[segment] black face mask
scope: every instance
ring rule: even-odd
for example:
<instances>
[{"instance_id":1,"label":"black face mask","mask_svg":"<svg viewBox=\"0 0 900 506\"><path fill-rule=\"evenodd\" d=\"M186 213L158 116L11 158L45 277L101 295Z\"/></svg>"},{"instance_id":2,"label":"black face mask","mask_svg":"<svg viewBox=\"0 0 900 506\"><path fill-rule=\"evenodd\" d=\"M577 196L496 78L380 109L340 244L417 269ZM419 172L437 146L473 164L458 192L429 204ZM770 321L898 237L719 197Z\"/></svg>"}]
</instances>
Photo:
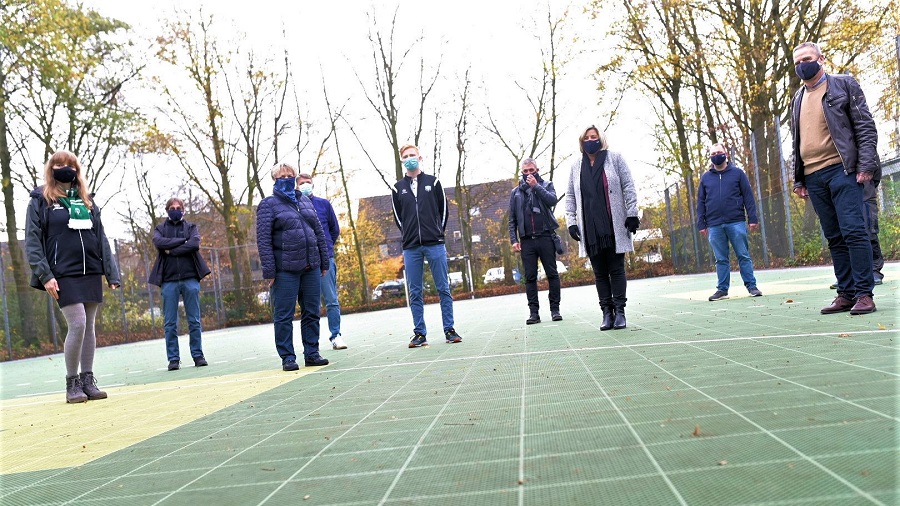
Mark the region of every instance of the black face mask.
<instances>
[{"instance_id":1,"label":"black face mask","mask_svg":"<svg viewBox=\"0 0 900 506\"><path fill-rule=\"evenodd\" d=\"M77 172L74 168L69 166L65 166L57 169L53 169L53 176L56 181L63 183L69 183L74 182L77 176Z\"/></svg>"}]
</instances>

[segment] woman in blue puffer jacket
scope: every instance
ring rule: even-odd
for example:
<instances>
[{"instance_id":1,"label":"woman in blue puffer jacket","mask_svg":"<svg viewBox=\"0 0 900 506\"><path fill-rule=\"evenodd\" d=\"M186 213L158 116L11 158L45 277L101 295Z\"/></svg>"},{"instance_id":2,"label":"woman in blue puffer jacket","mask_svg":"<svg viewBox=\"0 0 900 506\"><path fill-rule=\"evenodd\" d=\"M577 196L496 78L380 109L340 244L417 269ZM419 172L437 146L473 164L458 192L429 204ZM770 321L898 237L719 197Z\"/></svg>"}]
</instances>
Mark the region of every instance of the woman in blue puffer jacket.
<instances>
[{"instance_id":1,"label":"woman in blue puffer jacket","mask_svg":"<svg viewBox=\"0 0 900 506\"><path fill-rule=\"evenodd\" d=\"M272 171L272 177L275 182L272 195L262 200L257 209L257 244L264 278L270 280L276 348L281 358L283 371L295 371L299 369L293 344L293 322L297 301L301 307L301 337L303 342L305 366L324 366L330 362L319 354L319 323L320 279L328 273L328 250L323 230L312 202L296 189L297 170L289 164L278 164Z\"/></svg>"}]
</instances>

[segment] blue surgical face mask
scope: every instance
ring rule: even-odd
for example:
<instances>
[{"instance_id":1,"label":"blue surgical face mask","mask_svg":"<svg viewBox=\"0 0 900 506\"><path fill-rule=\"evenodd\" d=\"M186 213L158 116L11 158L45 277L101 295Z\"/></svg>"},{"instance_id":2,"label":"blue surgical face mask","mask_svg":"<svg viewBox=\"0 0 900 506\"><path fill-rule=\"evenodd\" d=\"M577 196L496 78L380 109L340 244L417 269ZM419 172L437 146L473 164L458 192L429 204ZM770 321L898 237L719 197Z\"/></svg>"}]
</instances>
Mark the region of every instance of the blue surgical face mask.
<instances>
[{"instance_id":1,"label":"blue surgical face mask","mask_svg":"<svg viewBox=\"0 0 900 506\"><path fill-rule=\"evenodd\" d=\"M721 165L726 162L727 158L727 154L721 153L723 154L717 154L709 157L713 165L717 166Z\"/></svg>"},{"instance_id":2,"label":"blue surgical face mask","mask_svg":"<svg viewBox=\"0 0 900 506\"><path fill-rule=\"evenodd\" d=\"M594 154L598 152L602 146L602 142L598 139L596 140L584 140L583 143L584 151L589 154Z\"/></svg>"},{"instance_id":3,"label":"blue surgical face mask","mask_svg":"<svg viewBox=\"0 0 900 506\"><path fill-rule=\"evenodd\" d=\"M169 219L176 223L182 220L183 216L183 211L180 209L169 209L167 212Z\"/></svg>"},{"instance_id":4,"label":"blue surgical face mask","mask_svg":"<svg viewBox=\"0 0 900 506\"><path fill-rule=\"evenodd\" d=\"M795 66L795 70L797 74L802 80L806 81L814 78L821 68L821 66L818 61L804 61L806 62L801 62Z\"/></svg>"},{"instance_id":5,"label":"blue surgical face mask","mask_svg":"<svg viewBox=\"0 0 900 506\"><path fill-rule=\"evenodd\" d=\"M301 183L298 188L300 192L304 195L308 197L312 195L313 193L313 187L312 183Z\"/></svg>"},{"instance_id":6,"label":"blue surgical face mask","mask_svg":"<svg viewBox=\"0 0 900 506\"><path fill-rule=\"evenodd\" d=\"M285 194L289 194L294 191L296 183L295 178L291 177L282 178L276 179L274 186L275 189Z\"/></svg>"},{"instance_id":7,"label":"blue surgical face mask","mask_svg":"<svg viewBox=\"0 0 900 506\"><path fill-rule=\"evenodd\" d=\"M403 165L407 172L412 172L416 171L419 167L419 161L417 157L411 157L403 160Z\"/></svg>"}]
</instances>

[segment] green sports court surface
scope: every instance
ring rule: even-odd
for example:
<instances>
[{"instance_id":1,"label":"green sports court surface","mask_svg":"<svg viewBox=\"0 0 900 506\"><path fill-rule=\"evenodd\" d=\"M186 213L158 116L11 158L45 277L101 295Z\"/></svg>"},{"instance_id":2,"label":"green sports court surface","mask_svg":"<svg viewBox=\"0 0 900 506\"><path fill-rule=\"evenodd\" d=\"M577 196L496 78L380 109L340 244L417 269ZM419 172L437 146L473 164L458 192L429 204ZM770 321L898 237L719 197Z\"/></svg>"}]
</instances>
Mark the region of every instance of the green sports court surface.
<instances>
[{"instance_id":1,"label":"green sports court surface","mask_svg":"<svg viewBox=\"0 0 900 506\"><path fill-rule=\"evenodd\" d=\"M900 264L888 264L885 284L875 288L877 313L861 316L818 314L833 299L831 268L757 271L762 298L749 298L733 272L732 299L712 303L705 300L715 289L715 274L629 281L628 329L599 332L600 314L593 286L563 289L562 322L550 322L545 292L541 292L544 323L526 327L525 294L455 302L456 327L465 341L450 345L441 340L439 306L425 306L431 347L407 349L412 323L407 308L344 316L343 332L350 349L333 352L322 339L329 366L282 373L269 325L206 332L203 338L209 368L191 367L186 338L182 338L183 369L169 373L162 340L98 349L94 370L109 399L73 405L64 404L64 365L61 354L1 364L0 505L275 505L464 504L755 505L899 505L898 295Z\"/></svg>"}]
</instances>

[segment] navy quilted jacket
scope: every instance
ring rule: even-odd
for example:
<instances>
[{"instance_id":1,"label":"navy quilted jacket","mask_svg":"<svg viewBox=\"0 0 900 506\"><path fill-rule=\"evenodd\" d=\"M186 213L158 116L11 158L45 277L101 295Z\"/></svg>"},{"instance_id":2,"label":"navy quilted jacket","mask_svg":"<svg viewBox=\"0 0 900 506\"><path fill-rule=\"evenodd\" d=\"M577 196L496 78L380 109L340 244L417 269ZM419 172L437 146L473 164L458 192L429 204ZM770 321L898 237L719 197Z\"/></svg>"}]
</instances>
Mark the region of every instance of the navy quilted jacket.
<instances>
[{"instance_id":1,"label":"navy quilted jacket","mask_svg":"<svg viewBox=\"0 0 900 506\"><path fill-rule=\"evenodd\" d=\"M328 260L328 249L325 236L314 206L310 200L297 190L298 206L283 196L275 195L269 196L260 202L257 209L257 245L264 279L274 279L277 271L299 272L310 269L321 271L322 259Z\"/></svg>"}]
</instances>

